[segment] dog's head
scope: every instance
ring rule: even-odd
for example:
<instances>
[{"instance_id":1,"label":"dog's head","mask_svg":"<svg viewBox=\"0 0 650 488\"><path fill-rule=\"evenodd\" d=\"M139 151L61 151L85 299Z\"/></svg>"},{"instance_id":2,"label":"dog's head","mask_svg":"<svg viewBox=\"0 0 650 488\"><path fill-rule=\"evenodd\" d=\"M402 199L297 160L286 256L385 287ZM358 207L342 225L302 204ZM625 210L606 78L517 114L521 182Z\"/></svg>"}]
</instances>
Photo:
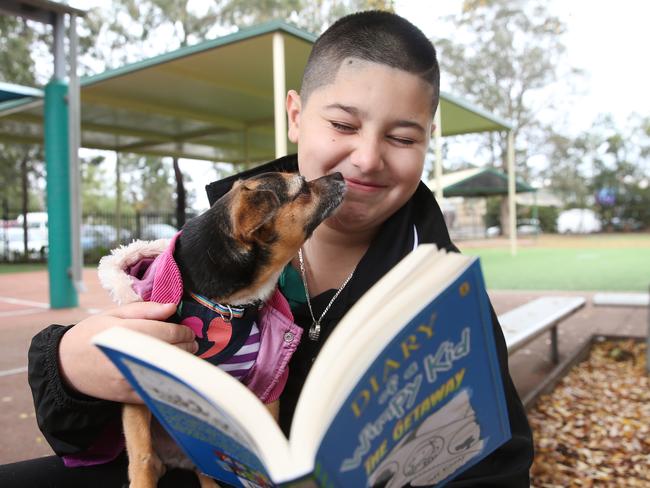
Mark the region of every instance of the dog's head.
<instances>
[{"instance_id":1,"label":"dog's head","mask_svg":"<svg viewBox=\"0 0 650 488\"><path fill-rule=\"evenodd\" d=\"M302 176L291 173L265 173L249 179L238 181L228 193L218 200L203 214L187 222L178 241L175 254L187 290L221 301L236 305L266 298L274 288L279 274L318 225L331 214L342 202L345 191L345 182L340 172L307 182Z\"/></svg>"}]
</instances>

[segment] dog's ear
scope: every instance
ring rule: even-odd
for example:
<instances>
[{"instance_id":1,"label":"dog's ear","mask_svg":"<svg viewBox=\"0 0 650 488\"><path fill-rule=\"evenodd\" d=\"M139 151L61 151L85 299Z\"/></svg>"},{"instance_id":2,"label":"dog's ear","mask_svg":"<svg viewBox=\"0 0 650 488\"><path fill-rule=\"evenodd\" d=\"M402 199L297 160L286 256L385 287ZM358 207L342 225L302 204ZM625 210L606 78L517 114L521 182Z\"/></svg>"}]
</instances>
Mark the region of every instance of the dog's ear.
<instances>
[{"instance_id":1,"label":"dog's ear","mask_svg":"<svg viewBox=\"0 0 650 488\"><path fill-rule=\"evenodd\" d=\"M256 232L273 219L281 205L277 196L273 190L250 188L244 183L237 187L238 193L233 205L233 217L234 231L242 240L247 241L254 237Z\"/></svg>"}]
</instances>

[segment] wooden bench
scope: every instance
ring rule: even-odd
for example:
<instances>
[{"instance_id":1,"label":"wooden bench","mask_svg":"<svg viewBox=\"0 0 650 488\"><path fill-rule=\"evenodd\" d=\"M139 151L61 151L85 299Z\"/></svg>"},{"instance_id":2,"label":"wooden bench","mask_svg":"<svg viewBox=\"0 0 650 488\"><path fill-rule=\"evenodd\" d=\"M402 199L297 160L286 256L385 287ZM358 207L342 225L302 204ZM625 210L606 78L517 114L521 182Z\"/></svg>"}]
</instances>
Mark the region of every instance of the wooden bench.
<instances>
[{"instance_id":1,"label":"wooden bench","mask_svg":"<svg viewBox=\"0 0 650 488\"><path fill-rule=\"evenodd\" d=\"M555 365L559 362L557 331L558 324L584 306L586 302L585 297L565 296L549 296L536 299L499 316L499 322L502 327L509 355L513 353L543 333L550 329L551 339L551 359Z\"/></svg>"},{"instance_id":2,"label":"wooden bench","mask_svg":"<svg viewBox=\"0 0 650 488\"><path fill-rule=\"evenodd\" d=\"M601 306L612 306L635 307L646 307L650 306L650 293L597 293L593 295L592 301L594 305Z\"/></svg>"}]
</instances>

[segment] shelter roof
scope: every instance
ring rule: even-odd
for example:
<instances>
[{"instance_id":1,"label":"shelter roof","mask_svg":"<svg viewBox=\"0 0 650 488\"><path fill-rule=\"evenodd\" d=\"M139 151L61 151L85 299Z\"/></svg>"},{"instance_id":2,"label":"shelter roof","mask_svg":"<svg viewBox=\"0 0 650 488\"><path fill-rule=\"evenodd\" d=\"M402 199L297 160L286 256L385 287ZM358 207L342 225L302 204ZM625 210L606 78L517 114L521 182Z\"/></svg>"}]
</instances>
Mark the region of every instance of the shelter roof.
<instances>
[{"instance_id":1,"label":"shelter roof","mask_svg":"<svg viewBox=\"0 0 650 488\"><path fill-rule=\"evenodd\" d=\"M0 83L0 102L4 102L12 100L36 99L44 97L42 90L25 86L1 82Z\"/></svg>"},{"instance_id":2,"label":"shelter roof","mask_svg":"<svg viewBox=\"0 0 650 488\"><path fill-rule=\"evenodd\" d=\"M508 175L494 168L474 168L464 170L443 174L441 181L443 186L443 195L446 197L481 197L497 195L508 195ZM516 182L516 192L533 192L537 189L518 179ZM436 183L434 178L426 184L434 191Z\"/></svg>"},{"instance_id":3,"label":"shelter roof","mask_svg":"<svg viewBox=\"0 0 650 488\"><path fill-rule=\"evenodd\" d=\"M262 161L274 158L273 64L273 35L278 32L283 37L285 49L285 80L287 89L299 89L303 70L316 37L282 21L274 21L128 65L80 80L81 116L81 143L82 147L155 155L166 155L237 163ZM0 103L0 140L6 141L40 143L43 137L43 103L39 97ZM481 131L510 130L510 124L456 97L443 93L441 97L442 136ZM296 148L289 143L289 152Z\"/></svg>"}]
</instances>

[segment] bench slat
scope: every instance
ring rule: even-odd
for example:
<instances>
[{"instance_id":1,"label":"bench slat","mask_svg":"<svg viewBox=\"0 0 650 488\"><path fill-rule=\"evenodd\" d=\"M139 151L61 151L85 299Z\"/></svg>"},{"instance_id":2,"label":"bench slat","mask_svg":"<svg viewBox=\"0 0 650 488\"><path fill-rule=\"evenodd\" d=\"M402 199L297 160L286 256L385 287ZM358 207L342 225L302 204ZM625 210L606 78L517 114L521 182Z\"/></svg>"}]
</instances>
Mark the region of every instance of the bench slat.
<instances>
[{"instance_id":1,"label":"bench slat","mask_svg":"<svg viewBox=\"0 0 650 488\"><path fill-rule=\"evenodd\" d=\"M645 307L650 305L650 294L646 293L595 293L592 299L594 305L611 306Z\"/></svg>"},{"instance_id":2,"label":"bench slat","mask_svg":"<svg viewBox=\"0 0 650 488\"><path fill-rule=\"evenodd\" d=\"M586 302L585 297L565 296L550 296L539 298L516 308L499 316L499 322L502 328L509 354L515 351L532 340L584 306Z\"/></svg>"}]
</instances>

